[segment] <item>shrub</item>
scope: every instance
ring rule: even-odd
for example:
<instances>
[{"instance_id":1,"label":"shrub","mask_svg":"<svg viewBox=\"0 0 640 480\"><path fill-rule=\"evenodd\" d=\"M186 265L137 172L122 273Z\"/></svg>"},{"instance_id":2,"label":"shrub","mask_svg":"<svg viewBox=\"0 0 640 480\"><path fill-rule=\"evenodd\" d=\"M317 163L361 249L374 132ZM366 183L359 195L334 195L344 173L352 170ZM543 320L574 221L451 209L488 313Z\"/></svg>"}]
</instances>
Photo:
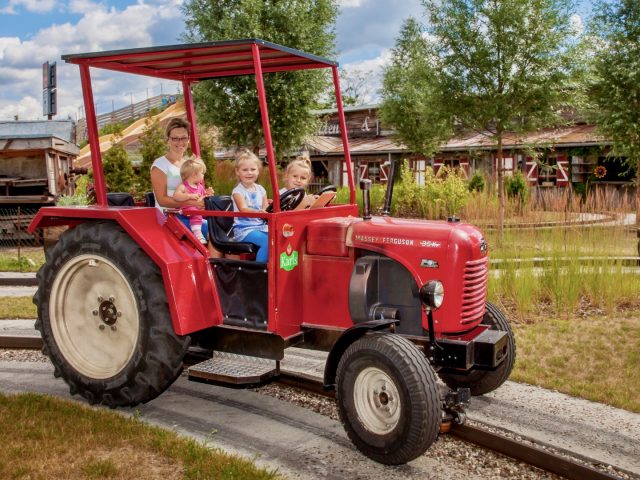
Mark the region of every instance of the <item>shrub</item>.
<instances>
[{"instance_id":1,"label":"shrub","mask_svg":"<svg viewBox=\"0 0 640 480\"><path fill-rule=\"evenodd\" d=\"M425 171L425 183L423 188L417 184L411 171L405 161L401 168L400 180L396 186L397 196L393 213L399 216L438 219L442 219L452 215L458 215L469 199L469 191L466 183L458 172L443 166L436 175L430 166Z\"/></svg>"},{"instance_id":2,"label":"shrub","mask_svg":"<svg viewBox=\"0 0 640 480\"><path fill-rule=\"evenodd\" d=\"M141 145L140 152L142 157L142 161L140 167L140 174L137 180L136 190L139 192L146 192L151 191L150 172L151 166L155 160L165 154L167 150L167 146L165 136L160 124L158 121L153 121L149 118L145 120L145 127L139 141Z\"/></svg>"},{"instance_id":3,"label":"shrub","mask_svg":"<svg viewBox=\"0 0 640 480\"><path fill-rule=\"evenodd\" d=\"M505 192L508 197L517 199L524 203L529 197L529 190L526 179L523 174L520 170L516 170L512 176L505 177Z\"/></svg>"},{"instance_id":4,"label":"shrub","mask_svg":"<svg viewBox=\"0 0 640 480\"><path fill-rule=\"evenodd\" d=\"M77 194L71 196L63 195L59 197L56 201L56 206L64 206L85 205L89 205L91 202L89 198L86 194L81 194L75 193Z\"/></svg>"},{"instance_id":5,"label":"shrub","mask_svg":"<svg viewBox=\"0 0 640 480\"><path fill-rule=\"evenodd\" d=\"M105 154L103 158L103 169L108 190L112 192L131 192L133 185L134 171L127 152L122 144L114 144Z\"/></svg>"},{"instance_id":6,"label":"shrub","mask_svg":"<svg viewBox=\"0 0 640 480\"><path fill-rule=\"evenodd\" d=\"M520 170L516 170L513 176L505 177L505 192L507 197L517 202L516 208L517 210L517 214L521 215L524 207L527 203L529 198L529 188L526 180L523 174Z\"/></svg>"},{"instance_id":7,"label":"shrub","mask_svg":"<svg viewBox=\"0 0 640 480\"><path fill-rule=\"evenodd\" d=\"M484 191L485 185L485 180L483 176L477 171L472 177L469 182L468 188L470 192L476 192L480 193Z\"/></svg>"}]
</instances>

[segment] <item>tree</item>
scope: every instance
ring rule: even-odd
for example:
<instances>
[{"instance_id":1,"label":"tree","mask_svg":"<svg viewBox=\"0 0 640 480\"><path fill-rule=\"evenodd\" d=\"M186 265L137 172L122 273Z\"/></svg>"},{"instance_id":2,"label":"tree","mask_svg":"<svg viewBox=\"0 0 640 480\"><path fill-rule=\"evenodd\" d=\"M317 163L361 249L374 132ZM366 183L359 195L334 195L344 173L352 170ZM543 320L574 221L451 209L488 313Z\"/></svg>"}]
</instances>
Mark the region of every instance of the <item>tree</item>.
<instances>
[{"instance_id":1,"label":"tree","mask_svg":"<svg viewBox=\"0 0 640 480\"><path fill-rule=\"evenodd\" d=\"M344 106L358 106L363 105L367 102L369 86L373 72L370 70L351 69L339 68L339 76L342 102ZM335 93L332 83L327 88L323 95L323 99L318 103L318 108L325 109L333 109L337 108Z\"/></svg>"},{"instance_id":2,"label":"tree","mask_svg":"<svg viewBox=\"0 0 640 480\"><path fill-rule=\"evenodd\" d=\"M137 188L139 192L147 192L151 191L150 170L152 165L155 160L165 154L167 150L167 143L164 132L159 122L150 117L145 120L145 127L139 139L141 145L140 152L142 156L142 160L140 168L140 176L138 177Z\"/></svg>"},{"instance_id":3,"label":"tree","mask_svg":"<svg viewBox=\"0 0 640 480\"><path fill-rule=\"evenodd\" d=\"M108 191L113 192L130 192L133 186L134 171L127 152L121 143L114 143L105 153L103 157L103 170Z\"/></svg>"},{"instance_id":4,"label":"tree","mask_svg":"<svg viewBox=\"0 0 640 480\"><path fill-rule=\"evenodd\" d=\"M201 152L201 158L206 167L205 184L208 187L212 187L215 183L216 160L215 153L216 140L215 139L215 133L213 128L207 129L200 129L199 135Z\"/></svg>"},{"instance_id":5,"label":"tree","mask_svg":"<svg viewBox=\"0 0 640 480\"><path fill-rule=\"evenodd\" d=\"M411 19L405 23L392 55L392 62L384 75L382 115L384 120L395 125L402 141L424 154L432 154L445 141L457 132L471 131L485 133L492 138L497 152L497 172L500 209L499 226L503 224L505 207L504 192L502 139L506 131L527 132L562 120L559 114L573 94L572 67L577 64L572 43L574 39L570 22L571 0L423 0L428 22L426 28Z\"/></svg>"},{"instance_id":6,"label":"tree","mask_svg":"<svg viewBox=\"0 0 640 480\"><path fill-rule=\"evenodd\" d=\"M596 8L596 14L591 23L591 30L598 39L593 64L593 82L590 91L596 123L600 132L612 142L612 155L625 158L628 166L636 171L636 224L639 229L639 237L638 251L640 256L640 3L636 0L619 0L612 4L602 2Z\"/></svg>"},{"instance_id":7,"label":"tree","mask_svg":"<svg viewBox=\"0 0 640 480\"><path fill-rule=\"evenodd\" d=\"M292 1L270 0L229 0L225 1L189 0L182 7L186 20L186 40L191 42L235 39L240 38L259 38L324 57L334 56L335 42L334 26L337 13L336 0L300 0ZM256 151L263 137L260 113L254 76L216 79L199 83L194 89L199 121L219 127L220 142L227 145L248 146ZM299 145L306 136L316 130L317 122L310 112L325 87L327 80L326 72L309 70L265 75L264 80L267 94L273 142L278 155Z\"/></svg>"}]
</instances>

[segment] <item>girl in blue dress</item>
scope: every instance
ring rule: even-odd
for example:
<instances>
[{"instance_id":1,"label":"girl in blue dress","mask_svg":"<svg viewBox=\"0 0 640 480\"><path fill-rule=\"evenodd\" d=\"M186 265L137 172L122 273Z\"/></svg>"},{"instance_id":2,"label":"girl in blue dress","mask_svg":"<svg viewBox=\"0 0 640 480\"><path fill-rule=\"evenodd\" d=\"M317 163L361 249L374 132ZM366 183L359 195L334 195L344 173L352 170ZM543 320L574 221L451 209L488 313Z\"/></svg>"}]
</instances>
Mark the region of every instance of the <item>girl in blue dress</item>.
<instances>
[{"instance_id":1,"label":"girl in blue dress","mask_svg":"<svg viewBox=\"0 0 640 480\"><path fill-rule=\"evenodd\" d=\"M255 212L265 211L268 205L267 194L265 189L257 183L261 167L261 162L255 154L246 149L237 153L235 161L235 172L239 180L239 184L232 191L234 211L239 212ZM233 235L234 240L254 243L259 248L256 254L256 262L266 262L268 258L268 227L266 222L260 218L234 217Z\"/></svg>"}]
</instances>

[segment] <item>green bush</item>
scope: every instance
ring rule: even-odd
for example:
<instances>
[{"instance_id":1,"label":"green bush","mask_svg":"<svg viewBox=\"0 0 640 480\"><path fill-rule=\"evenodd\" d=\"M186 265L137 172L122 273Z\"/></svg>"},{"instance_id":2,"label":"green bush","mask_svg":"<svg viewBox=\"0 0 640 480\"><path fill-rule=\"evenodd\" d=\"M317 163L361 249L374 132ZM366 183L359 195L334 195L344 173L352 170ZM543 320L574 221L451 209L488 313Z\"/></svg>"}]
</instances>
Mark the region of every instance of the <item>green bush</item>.
<instances>
[{"instance_id":1,"label":"green bush","mask_svg":"<svg viewBox=\"0 0 640 480\"><path fill-rule=\"evenodd\" d=\"M370 193L370 205L372 214L379 214L384 206L384 202L386 190L386 185L375 184L371 186ZM339 187L337 190L336 197L334 201L335 204L349 204L349 194L350 192L348 187ZM361 189L356 189L356 201L360 213L362 213L363 205L363 197Z\"/></svg>"},{"instance_id":2,"label":"green bush","mask_svg":"<svg viewBox=\"0 0 640 480\"><path fill-rule=\"evenodd\" d=\"M76 193L75 195L69 196L63 195L59 197L56 201L56 206L66 206L85 205L89 205L91 202L89 198L86 194L80 194Z\"/></svg>"},{"instance_id":3,"label":"green bush","mask_svg":"<svg viewBox=\"0 0 640 480\"><path fill-rule=\"evenodd\" d=\"M100 128L98 134L100 136L111 134L121 134L124 129L126 125L122 123L114 123L110 124L107 124Z\"/></svg>"},{"instance_id":4,"label":"green bush","mask_svg":"<svg viewBox=\"0 0 640 480\"><path fill-rule=\"evenodd\" d=\"M136 190L141 193L151 191L150 172L151 166L155 160L165 154L167 150L167 144L163 130L158 121L154 121L149 118L145 122L145 127L139 140L141 145L140 152L142 157L142 161L140 167L140 174L137 179L136 186Z\"/></svg>"},{"instance_id":5,"label":"green bush","mask_svg":"<svg viewBox=\"0 0 640 480\"><path fill-rule=\"evenodd\" d=\"M468 188L470 192L476 192L480 193L484 191L485 185L485 180L483 176L477 171L472 177L469 182Z\"/></svg>"},{"instance_id":6,"label":"green bush","mask_svg":"<svg viewBox=\"0 0 640 480\"><path fill-rule=\"evenodd\" d=\"M466 182L458 172L447 167L442 167L436 176L430 166L425 171L425 179L423 187L417 184L411 171L405 161L401 168L401 174L395 190L398 194L393 194L395 199L393 209L394 215L405 217L413 217L437 219L443 219L452 215L458 215L468 201L470 195Z\"/></svg>"},{"instance_id":7,"label":"green bush","mask_svg":"<svg viewBox=\"0 0 640 480\"><path fill-rule=\"evenodd\" d=\"M75 178L75 184L75 192L74 190L75 195L87 195L87 187L91 180L90 175L82 175Z\"/></svg>"},{"instance_id":8,"label":"green bush","mask_svg":"<svg viewBox=\"0 0 640 480\"><path fill-rule=\"evenodd\" d=\"M529 188L526 180L523 174L520 170L516 170L512 176L507 176L504 181L505 191L508 197L518 199L521 203L525 203L529 197Z\"/></svg>"},{"instance_id":9,"label":"green bush","mask_svg":"<svg viewBox=\"0 0 640 480\"><path fill-rule=\"evenodd\" d=\"M115 144L104 154L103 161L103 170L108 190L112 192L128 192L132 191L134 184L134 173L132 165L126 150L122 144Z\"/></svg>"}]
</instances>

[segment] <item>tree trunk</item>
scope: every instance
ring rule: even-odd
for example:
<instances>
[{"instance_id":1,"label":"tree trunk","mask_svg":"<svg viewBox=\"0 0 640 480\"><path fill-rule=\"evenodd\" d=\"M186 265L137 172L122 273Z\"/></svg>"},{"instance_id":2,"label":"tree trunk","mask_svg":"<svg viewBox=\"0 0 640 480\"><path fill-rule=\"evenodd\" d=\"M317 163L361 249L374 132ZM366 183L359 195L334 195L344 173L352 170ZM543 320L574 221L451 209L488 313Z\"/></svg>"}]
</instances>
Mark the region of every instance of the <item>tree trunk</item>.
<instances>
[{"instance_id":1,"label":"tree trunk","mask_svg":"<svg viewBox=\"0 0 640 480\"><path fill-rule=\"evenodd\" d=\"M499 129L497 132L497 159L496 166L497 170L498 188L499 210L498 227L499 237L501 240L503 234L505 211L504 173L504 164L502 138L502 133Z\"/></svg>"},{"instance_id":2,"label":"tree trunk","mask_svg":"<svg viewBox=\"0 0 640 480\"><path fill-rule=\"evenodd\" d=\"M638 240L637 244L638 258L640 255L640 161L637 162L636 175L636 199L635 197L636 205L636 232ZM638 262L640 265L640 258L639 258Z\"/></svg>"}]
</instances>

